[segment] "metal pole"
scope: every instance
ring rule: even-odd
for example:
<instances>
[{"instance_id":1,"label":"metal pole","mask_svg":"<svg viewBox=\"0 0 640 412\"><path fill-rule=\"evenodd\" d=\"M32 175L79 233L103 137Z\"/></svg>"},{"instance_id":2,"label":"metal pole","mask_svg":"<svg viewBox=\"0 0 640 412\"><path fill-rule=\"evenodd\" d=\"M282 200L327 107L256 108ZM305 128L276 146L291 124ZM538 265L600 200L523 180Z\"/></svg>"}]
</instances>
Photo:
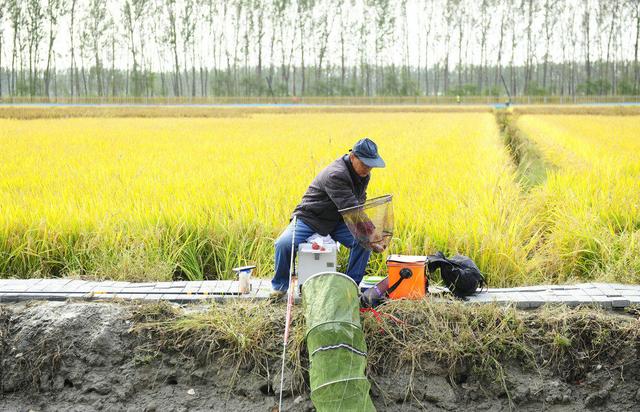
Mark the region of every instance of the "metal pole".
<instances>
[{"instance_id":1,"label":"metal pole","mask_svg":"<svg viewBox=\"0 0 640 412\"><path fill-rule=\"evenodd\" d=\"M293 216L293 224L292 243L290 263L288 294L287 305L284 336L283 343L281 374L280 387L278 411L282 411L282 402L284 379L285 362L287 342L288 342L289 329L293 304L294 287L292 285L292 279L294 271L295 238L297 221L297 217Z\"/></svg>"}]
</instances>

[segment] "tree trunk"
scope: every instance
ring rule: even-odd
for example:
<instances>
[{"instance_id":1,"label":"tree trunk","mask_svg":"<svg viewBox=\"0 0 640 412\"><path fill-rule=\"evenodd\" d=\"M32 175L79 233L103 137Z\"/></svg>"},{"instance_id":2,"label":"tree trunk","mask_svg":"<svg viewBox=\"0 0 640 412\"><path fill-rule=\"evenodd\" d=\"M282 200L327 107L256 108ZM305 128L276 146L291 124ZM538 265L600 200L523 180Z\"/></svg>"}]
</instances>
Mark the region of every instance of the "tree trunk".
<instances>
[{"instance_id":1,"label":"tree trunk","mask_svg":"<svg viewBox=\"0 0 640 412\"><path fill-rule=\"evenodd\" d=\"M305 93L306 81L305 71L304 50L304 29L303 24L301 21L300 28L300 34L301 62L301 95L302 97Z\"/></svg>"},{"instance_id":2,"label":"tree trunk","mask_svg":"<svg viewBox=\"0 0 640 412\"><path fill-rule=\"evenodd\" d=\"M344 31L344 27L342 27L340 40L341 50L341 94L345 94L345 78L346 74L345 69L345 44Z\"/></svg>"},{"instance_id":3,"label":"tree trunk","mask_svg":"<svg viewBox=\"0 0 640 412\"><path fill-rule=\"evenodd\" d=\"M77 89L74 90L75 82L74 84L75 66L75 48L74 39L75 9L76 4L78 0L71 0L70 13L70 25L69 29L70 37L70 53L71 59L70 63L71 67L70 72L70 94L72 98L77 91Z\"/></svg>"},{"instance_id":4,"label":"tree trunk","mask_svg":"<svg viewBox=\"0 0 640 412\"><path fill-rule=\"evenodd\" d=\"M529 94L529 85L532 78L533 51L532 50L532 36L533 14L533 0L528 0L528 9L527 32L527 48L526 53L525 76L524 90L525 94Z\"/></svg>"},{"instance_id":5,"label":"tree trunk","mask_svg":"<svg viewBox=\"0 0 640 412\"><path fill-rule=\"evenodd\" d=\"M449 52L447 49L445 56L443 70L443 77L444 81L443 86L443 92L445 96L448 91L449 87Z\"/></svg>"},{"instance_id":6,"label":"tree trunk","mask_svg":"<svg viewBox=\"0 0 640 412\"><path fill-rule=\"evenodd\" d=\"M458 24L459 33L458 42L458 88L462 88L462 57L463 49L462 45L463 41L463 26L462 21L459 21Z\"/></svg>"},{"instance_id":7,"label":"tree trunk","mask_svg":"<svg viewBox=\"0 0 640 412\"><path fill-rule=\"evenodd\" d=\"M196 80L195 53L195 40L194 41L192 45L192 97L196 97ZM195 37L194 35L194 39L195 39Z\"/></svg>"},{"instance_id":8,"label":"tree trunk","mask_svg":"<svg viewBox=\"0 0 640 412\"><path fill-rule=\"evenodd\" d=\"M81 71L83 84L84 92L84 97L88 96L88 85L85 70L84 53L82 47L81 49Z\"/></svg>"},{"instance_id":9,"label":"tree trunk","mask_svg":"<svg viewBox=\"0 0 640 412\"><path fill-rule=\"evenodd\" d=\"M16 89L17 75L16 71L17 53L17 23L13 27L14 32L13 35L12 63L11 75L10 90L10 94L16 95Z\"/></svg>"},{"instance_id":10,"label":"tree trunk","mask_svg":"<svg viewBox=\"0 0 640 412\"><path fill-rule=\"evenodd\" d=\"M50 66L51 62L53 45L55 37L53 26L53 22L50 22L49 38L48 51L47 59L47 63L45 71L45 92L47 97L51 96L50 95L49 86L50 88Z\"/></svg>"},{"instance_id":11,"label":"tree trunk","mask_svg":"<svg viewBox=\"0 0 640 412\"><path fill-rule=\"evenodd\" d=\"M269 52L269 73L268 77L269 81L269 90L272 95L274 93L272 83L274 78L275 64L274 65L275 57L275 52L276 26L274 21L271 33L271 38Z\"/></svg>"},{"instance_id":12,"label":"tree trunk","mask_svg":"<svg viewBox=\"0 0 640 412\"><path fill-rule=\"evenodd\" d=\"M98 96L102 96L103 94L102 80L101 71L101 63L99 57L97 44L94 44L94 51L95 67L97 79L97 92Z\"/></svg>"},{"instance_id":13,"label":"tree trunk","mask_svg":"<svg viewBox=\"0 0 640 412\"><path fill-rule=\"evenodd\" d=\"M505 21L505 13L503 12L501 19L500 31L498 47L496 62L496 74L494 79L494 83L493 85L496 89L500 81L500 77L502 73L502 51L504 35Z\"/></svg>"},{"instance_id":14,"label":"tree trunk","mask_svg":"<svg viewBox=\"0 0 640 412\"><path fill-rule=\"evenodd\" d=\"M201 97L206 97L207 95L208 72L203 66L201 60L199 69L200 83L200 87Z\"/></svg>"},{"instance_id":15,"label":"tree trunk","mask_svg":"<svg viewBox=\"0 0 640 412\"><path fill-rule=\"evenodd\" d=\"M3 95L2 80L2 51L3 39L3 35L2 28L0 28L0 97L1 99ZM1 25L1 21L0 23Z\"/></svg>"},{"instance_id":16,"label":"tree trunk","mask_svg":"<svg viewBox=\"0 0 640 412\"><path fill-rule=\"evenodd\" d=\"M640 37L640 4L636 4L636 35L634 49L634 85L633 92L634 90L634 95L638 95L640 79L640 68L638 60L638 56Z\"/></svg>"},{"instance_id":17,"label":"tree trunk","mask_svg":"<svg viewBox=\"0 0 640 412\"><path fill-rule=\"evenodd\" d=\"M16 53L16 46L17 48L16 41L17 34L14 30L13 43L12 55L11 72L11 76L10 74L11 79L9 83L9 94L14 95L16 95L15 86L15 65L17 56Z\"/></svg>"},{"instance_id":18,"label":"tree trunk","mask_svg":"<svg viewBox=\"0 0 640 412\"><path fill-rule=\"evenodd\" d=\"M440 79L439 74L440 70L439 63L436 63L433 70L433 74L434 78L433 85L434 96L437 98L439 91L440 83Z\"/></svg>"},{"instance_id":19,"label":"tree trunk","mask_svg":"<svg viewBox=\"0 0 640 412\"><path fill-rule=\"evenodd\" d=\"M288 92L288 77L285 69L286 67L286 50L284 44L284 18L280 18L280 33L281 55L281 78L283 83L285 83L287 92Z\"/></svg>"},{"instance_id":20,"label":"tree trunk","mask_svg":"<svg viewBox=\"0 0 640 412\"><path fill-rule=\"evenodd\" d=\"M584 33L585 49L585 68L587 79L586 78L588 84L591 80L591 75L590 52L590 14L588 9L589 5L588 0L584 0L584 6L585 8L583 18Z\"/></svg>"},{"instance_id":21,"label":"tree trunk","mask_svg":"<svg viewBox=\"0 0 640 412\"><path fill-rule=\"evenodd\" d=\"M24 51L25 46L22 44L22 40L20 38L19 41L19 51L20 49L19 58L19 81L21 86L20 95L25 95L25 85L27 81L26 82L25 74Z\"/></svg>"},{"instance_id":22,"label":"tree trunk","mask_svg":"<svg viewBox=\"0 0 640 412\"><path fill-rule=\"evenodd\" d=\"M430 94L429 89L429 73L428 62L429 40L430 30L428 30L426 35L425 46L425 63L424 67L425 85L425 95L429 95Z\"/></svg>"},{"instance_id":23,"label":"tree trunk","mask_svg":"<svg viewBox=\"0 0 640 412\"><path fill-rule=\"evenodd\" d=\"M262 42L264 34L263 17L264 10L261 7L259 11L258 22L258 33L257 35L258 39L257 44L258 54L257 75L257 79L260 85L262 84L262 64L263 66L262 57Z\"/></svg>"},{"instance_id":24,"label":"tree trunk","mask_svg":"<svg viewBox=\"0 0 640 412\"><path fill-rule=\"evenodd\" d=\"M604 80L608 79L609 66L610 62L610 52L613 36L615 25L616 15L618 4L617 0L614 3L612 12L610 27L607 44L606 60L605 67ZM603 87L604 82L602 82L600 87ZM612 81L612 85L616 82L614 81L616 80ZM601 95L603 92L601 89Z\"/></svg>"},{"instance_id":25,"label":"tree trunk","mask_svg":"<svg viewBox=\"0 0 640 412\"><path fill-rule=\"evenodd\" d=\"M55 56L54 54L53 61L53 83L54 93L54 97L57 101L58 94L57 81L57 66Z\"/></svg>"},{"instance_id":26,"label":"tree trunk","mask_svg":"<svg viewBox=\"0 0 640 412\"><path fill-rule=\"evenodd\" d=\"M174 82L174 92L176 97L182 96L181 95L181 79L180 74L178 54L177 47L177 42L175 41L173 42L174 60L175 73Z\"/></svg>"},{"instance_id":27,"label":"tree trunk","mask_svg":"<svg viewBox=\"0 0 640 412\"><path fill-rule=\"evenodd\" d=\"M28 66L29 72L28 70L29 82L29 95L33 98L34 94L32 90L33 72L32 73L33 67L33 43L32 38L29 39L28 54L28 62L29 68ZM30 37L34 35L32 34L31 33Z\"/></svg>"},{"instance_id":28,"label":"tree trunk","mask_svg":"<svg viewBox=\"0 0 640 412\"><path fill-rule=\"evenodd\" d=\"M116 35L112 34L112 48L111 53L112 51L111 62L112 63L111 70L111 81L112 95L114 98L116 94L115 63L115 36Z\"/></svg>"}]
</instances>

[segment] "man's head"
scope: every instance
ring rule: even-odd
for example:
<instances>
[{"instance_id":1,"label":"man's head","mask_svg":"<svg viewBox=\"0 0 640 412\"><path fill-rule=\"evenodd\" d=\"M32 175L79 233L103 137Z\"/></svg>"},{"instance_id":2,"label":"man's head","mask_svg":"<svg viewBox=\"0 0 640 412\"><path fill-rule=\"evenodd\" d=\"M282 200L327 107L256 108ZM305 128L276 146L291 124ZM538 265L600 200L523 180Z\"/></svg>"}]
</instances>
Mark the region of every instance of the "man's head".
<instances>
[{"instance_id":1,"label":"man's head","mask_svg":"<svg viewBox=\"0 0 640 412\"><path fill-rule=\"evenodd\" d=\"M355 143L349 155L354 169L359 176L364 177L368 175L372 168L381 168L385 167L385 163L378 153L377 146L373 141L368 138L364 138Z\"/></svg>"}]
</instances>

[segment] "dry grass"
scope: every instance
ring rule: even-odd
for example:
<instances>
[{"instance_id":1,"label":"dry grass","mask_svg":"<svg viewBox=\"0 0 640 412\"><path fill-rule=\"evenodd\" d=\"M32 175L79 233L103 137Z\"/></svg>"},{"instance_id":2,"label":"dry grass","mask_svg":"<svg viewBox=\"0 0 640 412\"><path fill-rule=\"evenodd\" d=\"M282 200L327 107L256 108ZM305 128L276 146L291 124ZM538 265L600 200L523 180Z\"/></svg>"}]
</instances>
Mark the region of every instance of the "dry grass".
<instances>
[{"instance_id":1,"label":"dry grass","mask_svg":"<svg viewBox=\"0 0 640 412\"><path fill-rule=\"evenodd\" d=\"M490 106L413 106L409 105L389 106L303 106L257 106L201 107L177 106L125 106L121 107L101 106L57 106L49 107L15 106L0 107L0 119L17 119L21 120L44 119L79 118L241 118L257 114L303 114L326 113L487 113L491 111Z\"/></svg>"},{"instance_id":2,"label":"dry grass","mask_svg":"<svg viewBox=\"0 0 640 412\"><path fill-rule=\"evenodd\" d=\"M278 369L282 346L284 315L284 306L272 306L267 302L252 302L233 301L225 304L213 304L207 311L183 314L172 308L169 304L161 303L148 305L142 304L133 307L133 318L136 322L133 330L147 337L149 344L144 350L148 353L164 352L177 354L198 364L208 364L214 362L223 365L227 365L234 370L234 379L239 377L242 369L252 371L266 378ZM296 390L300 390L303 384L306 371L306 363L302 356L304 332L300 310L296 310L292 322L293 333L288 345L287 362Z\"/></svg>"},{"instance_id":3,"label":"dry grass","mask_svg":"<svg viewBox=\"0 0 640 412\"><path fill-rule=\"evenodd\" d=\"M18 106L0 107L0 118L5 119L27 120L42 119L87 118L240 118L248 116L250 112L234 109L217 109L193 107L104 107L97 106L93 107L77 107L73 106L61 107L40 107Z\"/></svg>"},{"instance_id":4,"label":"dry grass","mask_svg":"<svg viewBox=\"0 0 640 412\"><path fill-rule=\"evenodd\" d=\"M519 115L529 114L536 115L590 115L595 116L599 115L610 116L635 116L640 115L640 106L618 106L614 105L608 106L557 105L546 105L528 106L516 106L511 109L514 114Z\"/></svg>"},{"instance_id":5,"label":"dry grass","mask_svg":"<svg viewBox=\"0 0 640 412\"><path fill-rule=\"evenodd\" d=\"M539 310L526 312L495 305L469 305L457 301L433 302L425 301L392 301L380 307L381 321L370 314L364 315L363 324L369 355L368 364L370 375L386 374L391 376L395 371L408 370L412 375L426 372L435 363L448 372L453 384L472 374L482 381L494 382L509 392L506 367L514 364L534 370L543 369L570 382L578 380L598 365L618 367L633 354L640 342L640 319L586 307L573 309L562 306L546 307ZM256 371L266 378L277 368L280 354L284 314L284 307L245 302L226 305L215 305L203 313L181 314L167 309L165 304L135 307L134 312L145 311L135 329L146 336L156 352L173 353L178 352L197 363L223 359L237 370L244 369ZM304 388L304 373L308 366L303 339L304 321L297 310L287 360L288 368L294 372L295 387ZM411 393L413 381L410 376L407 393Z\"/></svg>"},{"instance_id":6,"label":"dry grass","mask_svg":"<svg viewBox=\"0 0 640 412\"><path fill-rule=\"evenodd\" d=\"M129 105L119 106L56 106L44 107L24 105L0 106L0 119L19 119L23 120L40 119L83 118L242 118L257 114L303 114L326 113L484 113L495 111L490 105L419 105L403 104L401 105L338 105L316 106L295 105L269 106L252 105L242 106L161 106ZM532 114L562 114L631 116L640 115L640 106L592 106L570 105L518 105L509 110L515 115Z\"/></svg>"}]
</instances>

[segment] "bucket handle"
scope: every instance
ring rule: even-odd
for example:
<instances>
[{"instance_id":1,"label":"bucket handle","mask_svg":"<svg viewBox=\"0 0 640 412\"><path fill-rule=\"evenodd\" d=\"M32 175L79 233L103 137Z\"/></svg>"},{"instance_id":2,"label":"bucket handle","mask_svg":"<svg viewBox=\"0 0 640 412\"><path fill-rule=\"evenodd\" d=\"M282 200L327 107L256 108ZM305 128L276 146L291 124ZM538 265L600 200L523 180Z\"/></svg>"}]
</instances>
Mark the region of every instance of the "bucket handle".
<instances>
[{"instance_id":1,"label":"bucket handle","mask_svg":"<svg viewBox=\"0 0 640 412\"><path fill-rule=\"evenodd\" d=\"M389 295L394 292L401 283L403 280L411 278L413 276L413 272L408 268L404 268L400 270L399 274L400 276L398 280L387 290L387 294Z\"/></svg>"}]
</instances>

